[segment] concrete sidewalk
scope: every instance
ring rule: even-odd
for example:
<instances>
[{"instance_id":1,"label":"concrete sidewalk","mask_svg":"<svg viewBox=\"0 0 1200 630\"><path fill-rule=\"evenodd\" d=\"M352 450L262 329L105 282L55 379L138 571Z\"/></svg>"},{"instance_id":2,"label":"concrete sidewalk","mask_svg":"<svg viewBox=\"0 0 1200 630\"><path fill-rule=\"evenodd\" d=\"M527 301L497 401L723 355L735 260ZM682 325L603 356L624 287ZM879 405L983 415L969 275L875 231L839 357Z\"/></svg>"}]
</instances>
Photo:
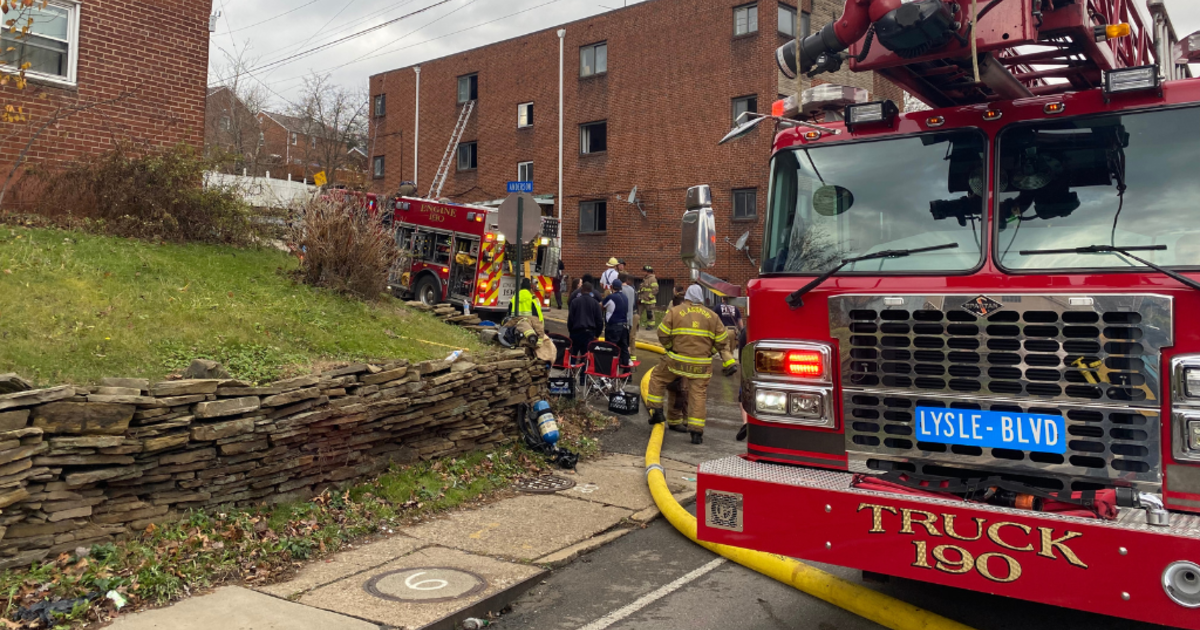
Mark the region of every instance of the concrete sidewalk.
<instances>
[{"instance_id":1,"label":"concrete sidewalk","mask_svg":"<svg viewBox=\"0 0 1200 630\"><path fill-rule=\"evenodd\" d=\"M293 628L303 630L369 630L381 628L450 629L467 617L486 617L489 612L497 612L545 577L547 571L617 538L659 516L644 480L644 461L638 456L616 454L581 464L576 473L561 471L554 474L575 482L574 487L551 494L520 494L476 510L462 511L399 530L386 537L305 566L289 581L255 589L229 587L164 608L121 617L111 625L116 630L174 629L179 630L255 630ZM682 502L695 498L695 466L663 459L670 488Z\"/></svg>"}]
</instances>

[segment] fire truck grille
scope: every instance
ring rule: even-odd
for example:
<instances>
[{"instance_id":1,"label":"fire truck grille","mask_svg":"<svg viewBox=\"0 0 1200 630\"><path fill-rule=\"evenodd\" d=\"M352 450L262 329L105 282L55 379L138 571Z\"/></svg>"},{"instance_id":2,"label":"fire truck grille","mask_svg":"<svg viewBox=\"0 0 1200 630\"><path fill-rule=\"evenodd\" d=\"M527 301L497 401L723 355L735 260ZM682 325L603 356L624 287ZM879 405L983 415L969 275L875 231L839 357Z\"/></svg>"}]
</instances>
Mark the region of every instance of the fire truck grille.
<instances>
[{"instance_id":1,"label":"fire truck grille","mask_svg":"<svg viewBox=\"0 0 1200 630\"><path fill-rule=\"evenodd\" d=\"M1080 296L843 296L830 298L831 334L839 343L847 451L868 469L893 469L897 462L938 465L1057 478L1056 484L1086 487L1086 483L1119 480L1137 485L1158 484L1161 476L1159 423L1161 350L1172 345L1172 303L1168 297L1148 295ZM917 406L1063 415L1067 426L1067 451L1064 455L918 442L914 437L913 418Z\"/></svg>"}]
</instances>

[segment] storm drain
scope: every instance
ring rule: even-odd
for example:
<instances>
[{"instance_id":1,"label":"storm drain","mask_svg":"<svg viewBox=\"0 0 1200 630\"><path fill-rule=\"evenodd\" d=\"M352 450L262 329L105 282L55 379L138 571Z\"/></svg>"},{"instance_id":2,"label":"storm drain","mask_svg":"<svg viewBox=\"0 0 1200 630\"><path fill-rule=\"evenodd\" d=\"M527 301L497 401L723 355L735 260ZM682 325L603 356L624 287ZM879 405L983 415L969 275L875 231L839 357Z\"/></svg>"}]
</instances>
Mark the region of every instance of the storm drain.
<instances>
[{"instance_id":1,"label":"storm drain","mask_svg":"<svg viewBox=\"0 0 1200 630\"><path fill-rule=\"evenodd\" d=\"M576 484L574 480L554 475L546 475L538 477L526 478L518 480L514 485L517 490L522 492L547 494L569 489L574 487Z\"/></svg>"}]
</instances>

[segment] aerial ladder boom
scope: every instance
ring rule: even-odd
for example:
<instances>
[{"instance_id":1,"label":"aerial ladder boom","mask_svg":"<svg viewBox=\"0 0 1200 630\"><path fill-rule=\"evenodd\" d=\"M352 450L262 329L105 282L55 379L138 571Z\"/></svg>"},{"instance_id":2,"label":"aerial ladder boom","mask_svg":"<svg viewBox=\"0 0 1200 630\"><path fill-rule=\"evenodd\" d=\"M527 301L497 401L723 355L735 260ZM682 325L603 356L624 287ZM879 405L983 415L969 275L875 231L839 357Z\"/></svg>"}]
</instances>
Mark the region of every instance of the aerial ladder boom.
<instances>
[{"instance_id":1,"label":"aerial ladder boom","mask_svg":"<svg viewBox=\"0 0 1200 630\"><path fill-rule=\"evenodd\" d=\"M462 108L454 129L449 143L433 179L426 199L437 199L440 195L449 173L457 158L457 152L462 137L475 105L476 101L470 100Z\"/></svg>"},{"instance_id":2,"label":"aerial ladder boom","mask_svg":"<svg viewBox=\"0 0 1200 630\"><path fill-rule=\"evenodd\" d=\"M1159 60L1158 50L1170 50L1177 43L1155 41L1167 31L1148 26L1132 0L871 0L847 0L842 15L816 33L781 47L776 54L781 69L788 78L837 71L846 63L855 72L875 71L934 108L1083 90L1102 85L1104 71L1154 64ZM1176 66L1176 59L1162 61Z\"/></svg>"}]
</instances>

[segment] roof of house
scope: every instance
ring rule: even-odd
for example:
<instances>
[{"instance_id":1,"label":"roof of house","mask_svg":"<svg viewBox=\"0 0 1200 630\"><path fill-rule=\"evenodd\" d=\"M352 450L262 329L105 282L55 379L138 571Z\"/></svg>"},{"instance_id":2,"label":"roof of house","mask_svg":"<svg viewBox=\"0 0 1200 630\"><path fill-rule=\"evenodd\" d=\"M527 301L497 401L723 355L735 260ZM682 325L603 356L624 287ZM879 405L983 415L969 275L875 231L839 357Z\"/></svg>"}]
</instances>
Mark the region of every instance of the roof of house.
<instances>
[{"instance_id":1,"label":"roof of house","mask_svg":"<svg viewBox=\"0 0 1200 630\"><path fill-rule=\"evenodd\" d=\"M290 132L311 136L330 138L336 137L335 133L320 123L306 120L299 117L263 110L262 114L278 124L286 130Z\"/></svg>"}]
</instances>

